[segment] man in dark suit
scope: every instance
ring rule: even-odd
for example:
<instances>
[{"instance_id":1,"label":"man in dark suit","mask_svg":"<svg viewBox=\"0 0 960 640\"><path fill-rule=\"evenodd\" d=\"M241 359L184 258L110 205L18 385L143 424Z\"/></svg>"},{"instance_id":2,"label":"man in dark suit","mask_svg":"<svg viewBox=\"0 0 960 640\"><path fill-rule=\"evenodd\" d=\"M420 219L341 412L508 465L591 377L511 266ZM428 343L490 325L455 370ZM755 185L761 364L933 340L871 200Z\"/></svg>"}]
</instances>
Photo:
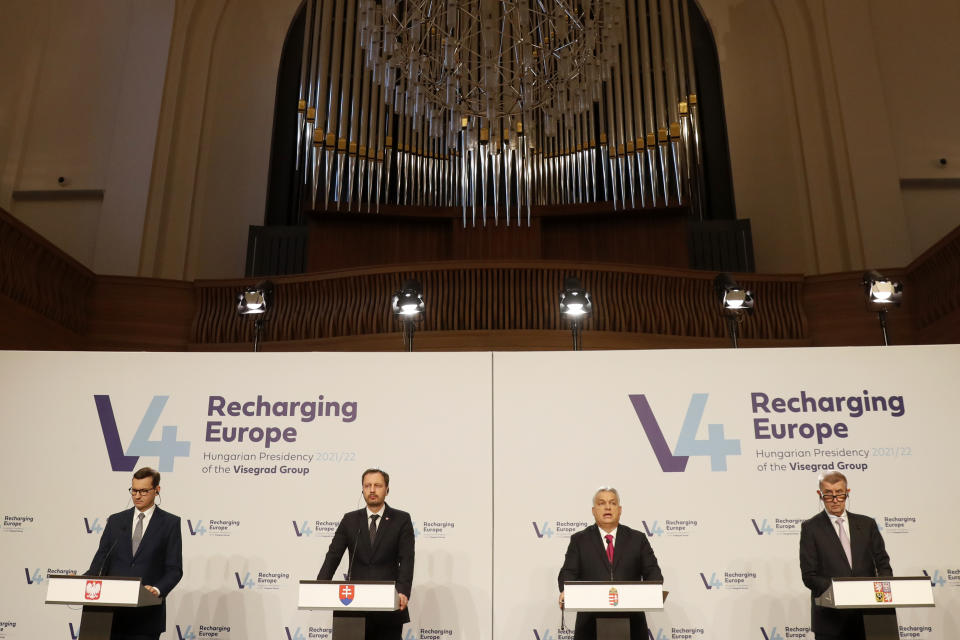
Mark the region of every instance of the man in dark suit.
<instances>
[{"instance_id":1,"label":"man in dark suit","mask_svg":"<svg viewBox=\"0 0 960 640\"><path fill-rule=\"evenodd\" d=\"M95 575L138 577L142 579L143 587L165 600L159 605L139 608L120 608L114 613L111 640L157 640L166 627L165 598L182 578L182 542L180 518L161 509L154 504L160 490L160 473L146 466L134 473L130 490L135 507L110 516L102 533L98 549L86 574Z\"/></svg>"},{"instance_id":2,"label":"man in dark suit","mask_svg":"<svg viewBox=\"0 0 960 640\"><path fill-rule=\"evenodd\" d=\"M818 494L824 504L825 510L802 523L799 556L803 582L811 591L811 626L817 640L856 640L865 638L863 610L840 610L821 607L814 604L813 599L829 589L833 577L872 577L893 575L883 540L875 520L869 517L848 512L845 507L849 493L846 477L837 471L820 476Z\"/></svg>"},{"instance_id":3,"label":"man in dark suit","mask_svg":"<svg viewBox=\"0 0 960 640\"><path fill-rule=\"evenodd\" d=\"M617 490L611 487L601 487L594 495L592 509L596 524L572 535L558 579L560 594L559 602L562 609L564 602L564 583L570 581L615 581L664 580L655 555L644 533L619 524L622 509ZM624 614L588 613L577 613L574 640L596 640L596 621L598 617L623 617ZM642 612L629 614L631 640L648 640L648 634L645 616Z\"/></svg>"},{"instance_id":4,"label":"man in dark suit","mask_svg":"<svg viewBox=\"0 0 960 640\"><path fill-rule=\"evenodd\" d=\"M317 577L318 580L331 580L345 550L349 550L348 579L363 580L395 580L400 609L390 612L334 612L335 616L365 617L365 640L399 640L402 636L402 625L410 621L407 605L410 596L414 569L415 541L411 519L408 513L394 509L384 502L389 492L389 474L379 469L368 469L362 475L362 491L367 507L345 514L338 527Z\"/></svg>"}]
</instances>

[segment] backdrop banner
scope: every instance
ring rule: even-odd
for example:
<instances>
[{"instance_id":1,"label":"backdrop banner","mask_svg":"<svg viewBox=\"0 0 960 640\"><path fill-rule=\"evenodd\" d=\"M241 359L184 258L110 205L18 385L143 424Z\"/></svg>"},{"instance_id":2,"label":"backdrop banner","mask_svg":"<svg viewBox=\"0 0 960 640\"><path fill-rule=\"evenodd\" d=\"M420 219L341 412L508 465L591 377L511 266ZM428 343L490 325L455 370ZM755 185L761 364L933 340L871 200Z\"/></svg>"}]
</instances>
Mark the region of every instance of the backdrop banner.
<instances>
[{"instance_id":1,"label":"backdrop banner","mask_svg":"<svg viewBox=\"0 0 960 640\"><path fill-rule=\"evenodd\" d=\"M801 522L822 510L816 492L819 473L838 469L850 479L849 511L874 516L882 531L896 576L930 575L937 607L898 611L902 638L951 640L959 637L960 565L955 455L960 441L955 403L960 372L960 346L865 348L713 350L495 354L494 469L494 638L565 640L574 634L560 630L557 577L571 534L592 523L591 502L595 488L605 484L621 491L622 524L646 533L658 558L669 594L664 611L647 615L652 640L775 640L811 638L809 592L801 581L798 546ZM576 616L566 615L571 630Z\"/></svg>"},{"instance_id":2,"label":"backdrop banner","mask_svg":"<svg viewBox=\"0 0 960 640\"><path fill-rule=\"evenodd\" d=\"M670 595L663 612L648 614L651 640L720 640L809 638L809 591L802 585L798 560L799 524L822 509L816 495L817 474L838 469L850 478L849 510L876 518L897 576L929 575L937 607L899 611L902 638L953 640L960 636L960 556L953 459L960 438L954 401L960 373L960 345L918 347L514 353L301 353L281 354L0 352L0 549L0 639L76 639L80 610L43 604L48 574L82 573L89 566L108 515L131 506L127 491L133 469L150 465L162 471L161 507L182 517L184 579L168 598L166 639L331 640L330 614L296 610L296 581L314 578L342 514L362 506L359 475L366 467L382 467L392 475L388 504L411 513L416 533L416 572L404 640L570 640L573 631L561 629L556 578L571 534L591 524L591 499L597 487L611 484L621 492L624 524L647 534L658 557Z\"/></svg>"},{"instance_id":3,"label":"backdrop banner","mask_svg":"<svg viewBox=\"0 0 960 640\"><path fill-rule=\"evenodd\" d=\"M491 636L491 354L267 354L50 353L0 352L2 450L0 516L0 573L3 577L0 639L75 639L81 611L43 604L47 575L87 570L108 515L133 505L127 493L133 469L148 465L161 470L161 507L182 517L184 578L168 598L166 638L180 640L330 640L331 614L297 610L297 581L315 578L343 513L362 507L361 472L378 466L392 475L387 503L411 514L416 534L416 565L407 640L445 640ZM346 573L346 554L337 575Z\"/></svg>"}]
</instances>

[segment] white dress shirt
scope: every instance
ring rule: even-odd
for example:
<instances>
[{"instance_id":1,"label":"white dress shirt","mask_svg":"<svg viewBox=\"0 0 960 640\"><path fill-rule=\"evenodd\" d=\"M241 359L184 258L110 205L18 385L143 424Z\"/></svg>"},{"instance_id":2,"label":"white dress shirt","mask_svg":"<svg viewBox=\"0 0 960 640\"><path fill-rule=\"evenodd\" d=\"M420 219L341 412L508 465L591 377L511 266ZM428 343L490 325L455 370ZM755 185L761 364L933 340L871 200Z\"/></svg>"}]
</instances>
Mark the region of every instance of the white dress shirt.
<instances>
[{"instance_id":1,"label":"white dress shirt","mask_svg":"<svg viewBox=\"0 0 960 640\"><path fill-rule=\"evenodd\" d=\"M146 510L142 512L144 514L142 534L145 535L148 526L157 505L154 504ZM139 519L139 515L141 512L135 508L132 519L131 541Z\"/></svg>"},{"instance_id":2,"label":"white dress shirt","mask_svg":"<svg viewBox=\"0 0 960 640\"><path fill-rule=\"evenodd\" d=\"M830 519L834 529L834 531L838 533L838 539L839 537L837 520L842 517L844 521L840 524L843 528L848 540L851 540L852 545L852 539L850 535L849 519L845 508L841 515L835 516L827 512L827 514Z\"/></svg>"},{"instance_id":3,"label":"white dress shirt","mask_svg":"<svg viewBox=\"0 0 960 640\"><path fill-rule=\"evenodd\" d=\"M608 533L598 526L598 530L600 534L601 539L603 543L604 548L605 552L607 547L606 536L611 534L613 537L612 543L615 551L616 549L616 545L617 527Z\"/></svg>"}]
</instances>

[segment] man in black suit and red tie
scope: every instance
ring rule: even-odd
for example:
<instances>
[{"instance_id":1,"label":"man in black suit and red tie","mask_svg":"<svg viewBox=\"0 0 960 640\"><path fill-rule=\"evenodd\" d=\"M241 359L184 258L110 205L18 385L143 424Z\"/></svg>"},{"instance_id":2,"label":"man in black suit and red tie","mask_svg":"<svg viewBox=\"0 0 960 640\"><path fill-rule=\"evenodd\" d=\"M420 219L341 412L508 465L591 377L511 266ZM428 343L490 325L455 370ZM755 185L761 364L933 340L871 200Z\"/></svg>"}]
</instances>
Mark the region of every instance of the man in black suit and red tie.
<instances>
[{"instance_id":1,"label":"man in black suit and red tie","mask_svg":"<svg viewBox=\"0 0 960 640\"><path fill-rule=\"evenodd\" d=\"M180 518L159 508L155 503L160 491L160 473L148 467L143 467L134 473L129 491L134 504L133 508L111 515L102 533L98 549L86 574L94 575L137 577L142 579L143 588L165 599L160 605L136 608L119 608L114 612L110 640L157 640L166 627L165 598L180 581L183 574L181 523Z\"/></svg>"},{"instance_id":2,"label":"man in black suit and red tie","mask_svg":"<svg viewBox=\"0 0 960 640\"><path fill-rule=\"evenodd\" d=\"M411 620L407 606L411 591L414 568L415 540L411 519L408 513L394 509L384 502L389 492L389 474L379 469L367 469L362 475L362 491L367 507L344 515L332 540L317 579L331 581L346 549L350 555L348 574L354 580L395 580L400 609L390 612L335 612L333 616L346 616L365 617L365 640L401 640L402 626Z\"/></svg>"},{"instance_id":3,"label":"man in black suit and red tie","mask_svg":"<svg viewBox=\"0 0 960 640\"><path fill-rule=\"evenodd\" d=\"M570 581L619 581L664 580L651 546L645 534L619 523L622 510L617 489L610 487L602 487L594 493L592 513L597 523L572 535L558 579L560 594L559 602L562 609L564 602L564 583ZM624 614L588 613L577 613L574 640L595 640L597 635L596 622L597 617L623 617ZM649 640L645 615L641 612L629 614L631 640Z\"/></svg>"},{"instance_id":4,"label":"man in black suit and red tie","mask_svg":"<svg viewBox=\"0 0 960 640\"><path fill-rule=\"evenodd\" d=\"M862 640L865 636L863 610L841 610L821 607L814 604L813 599L829 589L833 577L872 577L893 575L885 545L875 520L867 516L851 513L845 509L850 491L845 476L837 471L820 476L818 493L824 505L824 511L802 523L799 556L803 582L811 591L811 611L812 629L817 640ZM890 610L876 615L892 614Z\"/></svg>"}]
</instances>

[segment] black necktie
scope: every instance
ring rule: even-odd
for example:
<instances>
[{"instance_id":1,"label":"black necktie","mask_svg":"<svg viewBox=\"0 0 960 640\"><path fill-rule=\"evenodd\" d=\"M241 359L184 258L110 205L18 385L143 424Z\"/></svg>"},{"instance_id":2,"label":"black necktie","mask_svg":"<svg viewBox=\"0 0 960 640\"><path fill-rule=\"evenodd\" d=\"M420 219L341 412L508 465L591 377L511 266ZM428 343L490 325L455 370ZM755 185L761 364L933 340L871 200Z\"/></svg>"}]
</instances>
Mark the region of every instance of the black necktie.
<instances>
[{"instance_id":1,"label":"black necktie","mask_svg":"<svg viewBox=\"0 0 960 640\"><path fill-rule=\"evenodd\" d=\"M380 515L374 514L370 516L369 537L371 546L373 545L376 537L377 531L377 527L376 522Z\"/></svg>"}]
</instances>

